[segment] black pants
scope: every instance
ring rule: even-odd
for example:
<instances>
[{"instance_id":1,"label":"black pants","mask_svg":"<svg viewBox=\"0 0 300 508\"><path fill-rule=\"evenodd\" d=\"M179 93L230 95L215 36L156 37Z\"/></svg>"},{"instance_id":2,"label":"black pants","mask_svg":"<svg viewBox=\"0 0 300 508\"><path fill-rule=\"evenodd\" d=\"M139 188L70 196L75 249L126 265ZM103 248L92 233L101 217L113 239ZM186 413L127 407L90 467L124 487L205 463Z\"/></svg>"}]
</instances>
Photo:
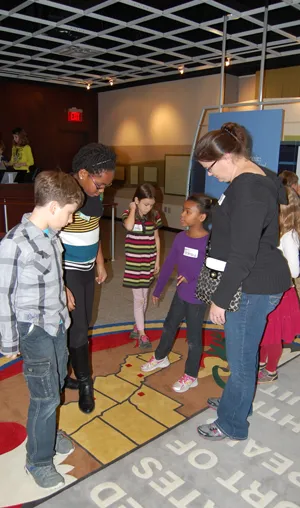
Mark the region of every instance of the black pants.
<instances>
[{"instance_id":1,"label":"black pants","mask_svg":"<svg viewBox=\"0 0 300 508\"><path fill-rule=\"evenodd\" d=\"M68 344L70 349L76 349L88 343L88 331L92 316L92 313L94 296L95 274L94 269L85 272L74 270L65 270L65 281L66 285L74 295L76 307L71 313L71 325L69 329L69 342Z\"/></svg>"},{"instance_id":2,"label":"black pants","mask_svg":"<svg viewBox=\"0 0 300 508\"><path fill-rule=\"evenodd\" d=\"M202 352L202 329L206 306L205 304L192 304L181 300L176 292L173 299L167 316L164 323L162 336L161 337L160 342L155 352L155 358L158 360L165 358L171 351L176 334L181 323L185 317L187 326L188 355L185 366L185 373L193 377L197 377L199 368L201 354Z\"/></svg>"}]
</instances>

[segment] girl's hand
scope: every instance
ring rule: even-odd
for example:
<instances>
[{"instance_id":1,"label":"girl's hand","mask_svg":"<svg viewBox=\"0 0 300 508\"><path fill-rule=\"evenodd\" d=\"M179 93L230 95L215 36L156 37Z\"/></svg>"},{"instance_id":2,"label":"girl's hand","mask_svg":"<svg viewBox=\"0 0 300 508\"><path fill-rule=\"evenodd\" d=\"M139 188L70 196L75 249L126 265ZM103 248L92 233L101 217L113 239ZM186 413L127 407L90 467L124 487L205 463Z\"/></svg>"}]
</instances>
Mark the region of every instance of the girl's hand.
<instances>
[{"instance_id":1,"label":"girl's hand","mask_svg":"<svg viewBox=\"0 0 300 508\"><path fill-rule=\"evenodd\" d=\"M96 282L99 284L104 283L107 278L107 273L105 268L103 264L97 264L96 267L97 273Z\"/></svg>"},{"instance_id":2,"label":"girl's hand","mask_svg":"<svg viewBox=\"0 0 300 508\"><path fill-rule=\"evenodd\" d=\"M136 203L135 202L131 202L129 206L129 210L131 211L132 210L136 211Z\"/></svg>"},{"instance_id":3,"label":"girl's hand","mask_svg":"<svg viewBox=\"0 0 300 508\"><path fill-rule=\"evenodd\" d=\"M209 318L214 324L224 325L226 320L225 315L225 309L223 309L217 306L216 304L212 303L210 307Z\"/></svg>"},{"instance_id":4,"label":"girl's hand","mask_svg":"<svg viewBox=\"0 0 300 508\"><path fill-rule=\"evenodd\" d=\"M67 305L69 312L71 312L75 309L76 305L74 296L70 289L66 287L65 290L66 290L67 304Z\"/></svg>"},{"instance_id":5,"label":"girl's hand","mask_svg":"<svg viewBox=\"0 0 300 508\"><path fill-rule=\"evenodd\" d=\"M184 276L180 275L177 278L177 287L182 283L187 283L187 279Z\"/></svg>"},{"instance_id":6,"label":"girl's hand","mask_svg":"<svg viewBox=\"0 0 300 508\"><path fill-rule=\"evenodd\" d=\"M153 295L152 297L152 301L155 306L158 305L159 299L159 298Z\"/></svg>"},{"instance_id":7,"label":"girl's hand","mask_svg":"<svg viewBox=\"0 0 300 508\"><path fill-rule=\"evenodd\" d=\"M160 266L159 261L156 261L155 265L154 272L155 275L159 273L160 269Z\"/></svg>"}]
</instances>

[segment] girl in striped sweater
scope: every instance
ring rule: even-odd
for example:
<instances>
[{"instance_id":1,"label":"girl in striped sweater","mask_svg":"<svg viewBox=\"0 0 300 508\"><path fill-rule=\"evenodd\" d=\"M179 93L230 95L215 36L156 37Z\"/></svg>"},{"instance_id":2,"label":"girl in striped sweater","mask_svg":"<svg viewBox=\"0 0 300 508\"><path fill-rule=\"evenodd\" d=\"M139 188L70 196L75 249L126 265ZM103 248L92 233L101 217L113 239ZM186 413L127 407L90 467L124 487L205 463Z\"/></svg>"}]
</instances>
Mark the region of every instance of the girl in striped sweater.
<instances>
[{"instance_id":1,"label":"girl in striped sweater","mask_svg":"<svg viewBox=\"0 0 300 508\"><path fill-rule=\"evenodd\" d=\"M139 344L141 348L152 347L149 339L145 333L145 312L147 305L149 289L154 279L154 275L159 272L160 242L158 229L162 226L162 222L159 213L153 209L155 202L155 188L151 185L146 183L139 186L136 190L133 199L128 208L123 214L122 219L127 232L125 243L125 249L126 261L123 282L123 286L131 288L133 292L135 325L133 330L130 335L130 338L139 340Z\"/></svg>"}]
</instances>

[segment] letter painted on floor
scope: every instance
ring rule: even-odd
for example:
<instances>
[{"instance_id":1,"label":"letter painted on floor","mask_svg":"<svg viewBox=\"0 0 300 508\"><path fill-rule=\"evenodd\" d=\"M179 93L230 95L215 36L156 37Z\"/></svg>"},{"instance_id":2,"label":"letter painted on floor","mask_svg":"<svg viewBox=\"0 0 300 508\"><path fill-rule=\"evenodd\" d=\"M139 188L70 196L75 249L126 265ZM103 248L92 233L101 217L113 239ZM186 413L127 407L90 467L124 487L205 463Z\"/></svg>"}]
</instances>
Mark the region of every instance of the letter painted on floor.
<instances>
[{"instance_id":1,"label":"letter painted on floor","mask_svg":"<svg viewBox=\"0 0 300 508\"><path fill-rule=\"evenodd\" d=\"M166 497L178 488L184 485L185 481L181 479L181 478L171 471L166 471L165 474L170 477L172 481L170 481L164 477L160 477L159 480L163 485L165 487L161 487L157 482L152 481L148 484L161 495L164 497Z\"/></svg>"},{"instance_id":2,"label":"letter painted on floor","mask_svg":"<svg viewBox=\"0 0 300 508\"><path fill-rule=\"evenodd\" d=\"M258 490L262 485L259 481L255 481L251 484L250 489L243 490L241 493L242 498L249 504L255 508L265 508L277 497L277 493L271 490L264 494Z\"/></svg>"},{"instance_id":3,"label":"letter painted on floor","mask_svg":"<svg viewBox=\"0 0 300 508\"><path fill-rule=\"evenodd\" d=\"M189 463L196 468L202 470L207 470L212 468L218 463L218 459L216 455L212 452L208 450L204 449L198 449L188 455L188 459ZM203 456L204 461L205 460L205 456L207 457L206 462L202 463L197 462L196 459L197 458L201 456Z\"/></svg>"},{"instance_id":4,"label":"letter painted on floor","mask_svg":"<svg viewBox=\"0 0 300 508\"><path fill-rule=\"evenodd\" d=\"M272 457L269 458L269 463L265 462L262 463L262 466L277 474L277 475L281 475L285 473L293 464L294 462L291 460L276 452L275 452Z\"/></svg>"},{"instance_id":5,"label":"letter painted on floor","mask_svg":"<svg viewBox=\"0 0 300 508\"><path fill-rule=\"evenodd\" d=\"M144 457L146 458L141 459L140 464L143 467L144 471L143 473L139 471L139 469L135 466L132 467L132 471L138 478L145 479L149 479L153 476L153 472L150 466L151 465L156 466L154 467L160 471L164 468L163 467L162 464L157 460L153 458L149 457Z\"/></svg>"},{"instance_id":6,"label":"letter painted on floor","mask_svg":"<svg viewBox=\"0 0 300 508\"><path fill-rule=\"evenodd\" d=\"M196 446L196 442L194 441L190 441L189 443L185 444L178 440L176 440L172 443L166 444L166 448L167 448L177 455L180 456L189 451Z\"/></svg>"},{"instance_id":7,"label":"letter painted on floor","mask_svg":"<svg viewBox=\"0 0 300 508\"><path fill-rule=\"evenodd\" d=\"M242 471L238 471L227 480L225 480L219 477L216 478L216 481L224 487L231 491L231 492L236 493L240 490L233 486L246 475Z\"/></svg>"},{"instance_id":8,"label":"letter painted on floor","mask_svg":"<svg viewBox=\"0 0 300 508\"><path fill-rule=\"evenodd\" d=\"M90 494L91 500L100 508L107 508L111 506L116 502L126 496L126 492L120 487L116 483L110 482L107 482L100 484L93 488ZM103 492L107 491L105 499L102 495L100 499L99 493L105 493Z\"/></svg>"}]
</instances>

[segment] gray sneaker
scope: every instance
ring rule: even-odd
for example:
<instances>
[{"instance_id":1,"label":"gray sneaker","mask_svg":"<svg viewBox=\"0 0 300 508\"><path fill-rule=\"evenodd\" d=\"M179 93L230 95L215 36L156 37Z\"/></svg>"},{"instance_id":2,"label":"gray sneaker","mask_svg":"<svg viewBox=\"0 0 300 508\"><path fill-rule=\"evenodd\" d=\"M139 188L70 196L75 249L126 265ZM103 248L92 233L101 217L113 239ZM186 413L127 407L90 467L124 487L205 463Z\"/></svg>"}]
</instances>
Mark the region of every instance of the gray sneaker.
<instances>
[{"instance_id":1,"label":"gray sneaker","mask_svg":"<svg viewBox=\"0 0 300 508\"><path fill-rule=\"evenodd\" d=\"M67 456L71 454L75 449L75 448L72 442L69 438L65 436L61 430L57 430L57 435L55 449L56 453Z\"/></svg>"},{"instance_id":2,"label":"gray sneaker","mask_svg":"<svg viewBox=\"0 0 300 508\"><path fill-rule=\"evenodd\" d=\"M42 488L47 489L55 489L64 486L65 482L63 476L57 472L53 464L46 466L37 466L26 464L25 469L26 473L31 476L37 485Z\"/></svg>"}]
</instances>

